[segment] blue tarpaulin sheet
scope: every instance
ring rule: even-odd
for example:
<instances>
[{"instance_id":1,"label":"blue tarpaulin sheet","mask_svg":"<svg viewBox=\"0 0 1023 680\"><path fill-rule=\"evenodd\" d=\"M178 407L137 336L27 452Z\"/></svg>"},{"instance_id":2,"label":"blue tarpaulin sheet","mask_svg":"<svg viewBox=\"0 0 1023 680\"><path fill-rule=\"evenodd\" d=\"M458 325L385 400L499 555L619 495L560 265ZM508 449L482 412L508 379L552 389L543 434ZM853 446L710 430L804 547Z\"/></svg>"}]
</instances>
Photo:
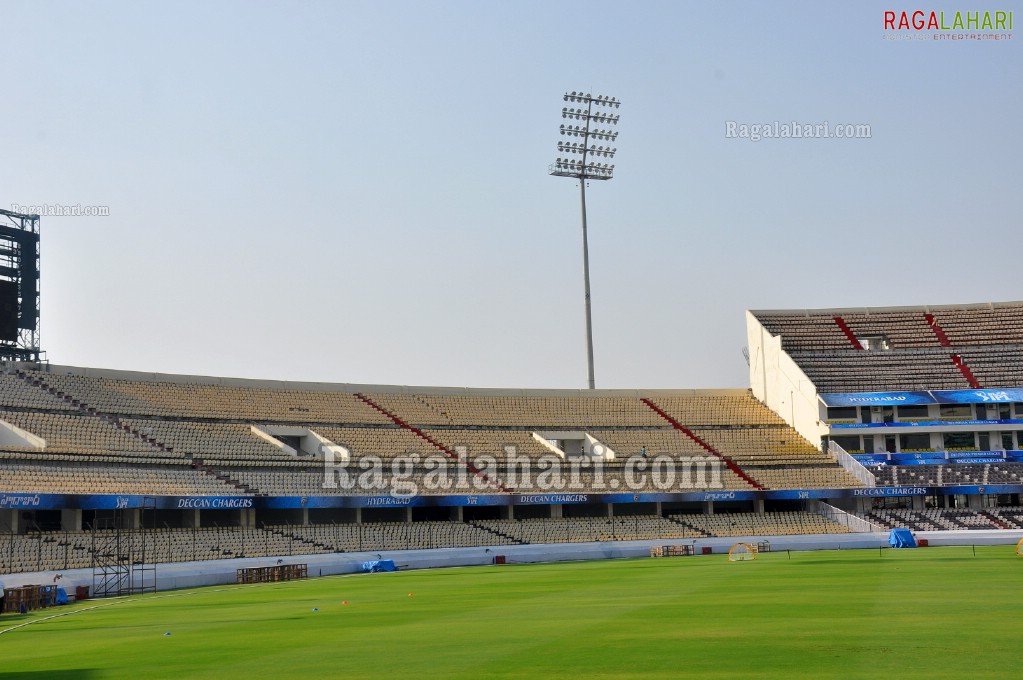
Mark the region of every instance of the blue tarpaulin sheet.
<instances>
[{"instance_id":1,"label":"blue tarpaulin sheet","mask_svg":"<svg viewBox=\"0 0 1023 680\"><path fill-rule=\"evenodd\" d=\"M891 529L889 540L891 547L896 548L916 548L917 544L910 530L903 528Z\"/></svg>"},{"instance_id":2,"label":"blue tarpaulin sheet","mask_svg":"<svg viewBox=\"0 0 1023 680\"><path fill-rule=\"evenodd\" d=\"M58 586L56 596L56 605L64 605L68 604L68 597L67 593L64 588Z\"/></svg>"},{"instance_id":3,"label":"blue tarpaulin sheet","mask_svg":"<svg viewBox=\"0 0 1023 680\"><path fill-rule=\"evenodd\" d=\"M376 573L377 572L391 572L398 571L398 568L392 560L375 560L362 563L362 570L366 572Z\"/></svg>"}]
</instances>

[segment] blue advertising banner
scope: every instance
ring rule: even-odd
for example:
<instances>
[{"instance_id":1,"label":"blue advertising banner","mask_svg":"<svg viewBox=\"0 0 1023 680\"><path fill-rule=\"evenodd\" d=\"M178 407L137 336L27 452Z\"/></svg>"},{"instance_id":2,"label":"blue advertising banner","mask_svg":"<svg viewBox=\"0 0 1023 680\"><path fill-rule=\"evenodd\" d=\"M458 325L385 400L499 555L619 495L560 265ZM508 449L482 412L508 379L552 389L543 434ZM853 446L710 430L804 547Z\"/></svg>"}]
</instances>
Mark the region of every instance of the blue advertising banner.
<instances>
[{"instance_id":1,"label":"blue advertising banner","mask_svg":"<svg viewBox=\"0 0 1023 680\"><path fill-rule=\"evenodd\" d=\"M502 495L452 495L450 496L437 496L432 498L432 505L440 507L497 506L509 505L513 504L513 498Z\"/></svg>"},{"instance_id":2,"label":"blue advertising banner","mask_svg":"<svg viewBox=\"0 0 1023 680\"><path fill-rule=\"evenodd\" d=\"M989 388L982 389L931 391L876 392L854 393L823 393L818 396L827 407L898 405L959 404L1003 403L1023 402L1023 388Z\"/></svg>"},{"instance_id":3,"label":"blue advertising banner","mask_svg":"<svg viewBox=\"0 0 1023 680\"><path fill-rule=\"evenodd\" d=\"M1011 425L1023 425L1023 419L1002 419L1000 420L961 420L947 421L935 420L904 422L872 423L834 423L829 425L831 430L844 429L898 428L945 427L954 426L958 428L966 426L988 426Z\"/></svg>"},{"instance_id":4,"label":"blue advertising banner","mask_svg":"<svg viewBox=\"0 0 1023 680\"><path fill-rule=\"evenodd\" d=\"M923 405L935 403L929 392L923 391L904 391L898 392L846 393L828 393L820 394L821 400L829 407L853 406L900 405Z\"/></svg>"},{"instance_id":5,"label":"blue advertising banner","mask_svg":"<svg viewBox=\"0 0 1023 680\"><path fill-rule=\"evenodd\" d=\"M947 457L964 458L974 458L1003 457L1003 451L981 451L953 451L947 452ZM1005 451L1006 456L1011 454L1020 453L1015 451Z\"/></svg>"},{"instance_id":6,"label":"blue advertising banner","mask_svg":"<svg viewBox=\"0 0 1023 680\"><path fill-rule=\"evenodd\" d=\"M53 494L13 493L0 493L0 509L59 509L67 507L74 507L66 505L66 499L65 495Z\"/></svg>"},{"instance_id":7,"label":"blue advertising banner","mask_svg":"<svg viewBox=\"0 0 1023 680\"><path fill-rule=\"evenodd\" d=\"M1004 459L1000 458L954 458L947 461L956 464L973 464L996 463L1004 462Z\"/></svg>"},{"instance_id":8,"label":"blue advertising banner","mask_svg":"<svg viewBox=\"0 0 1023 680\"><path fill-rule=\"evenodd\" d=\"M962 495L979 495L1016 494L1023 493L1023 486L1019 485L987 485L985 486L962 486L940 487L936 490L943 494Z\"/></svg>"},{"instance_id":9,"label":"blue advertising banner","mask_svg":"<svg viewBox=\"0 0 1023 680\"><path fill-rule=\"evenodd\" d=\"M942 452L933 451L929 452L899 453L883 454L889 456L891 461L900 462L926 459L937 458L945 458L946 456Z\"/></svg>"},{"instance_id":10,"label":"blue advertising banner","mask_svg":"<svg viewBox=\"0 0 1023 680\"><path fill-rule=\"evenodd\" d=\"M591 494L574 494L552 493L542 493L538 494L527 494L517 495L515 498L517 504L529 505L538 504L544 505L549 504L571 504L597 502L589 500L598 496Z\"/></svg>"},{"instance_id":11,"label":"blue advertising banner","mask_svg":"<svg viewBox=\"0 0 1023 680\"><path fill-rule=\"evenodd\" d=\"M894 497L957 494L1023 494L1023 485L992 485L988 486L927 487L887 487L824 489L796 489L753 491L695 491L675 493L556 494L416 496L411 497L373 496L294 496L290 497L202 496L81 495L0 493L0 509L36 510L81 509L89 510L132 509L154 505L159 510L216 510L263 509L485 506L580 504L682 502L692 503L767 500L790 500L862 497ZM960 463L977 462L976 457L938 461Z\"/></svg>"},{"instance_id":12,"label":"blue advertising banner","mask_svg":"<svg viewBox=\"0 0 1023 680\"><path fill-rule=\"evenodd\" d=\"M719 492L710 492L681 494L682 500L687 501L699 500L704 502L709 501L718 502L735 500L744 501L754 500L761 497L758 492L736 491L721 491Z\"/></svg>"},{"instance_id":13,"label":"blue advertising banner","mask_svg":"<svg viewBox=\"0 0 1023 680\"><path fill-rule=\"evenodd\" d=\"M1006 388L1002 389L980 389L945 391L932 391L935 403L958 404L1023 402L1023 388Z\"/></svg>"},{"instance_id":14,"label":"blue advertising banner","mask_svg":"<svg viewBox=\"0 0 1023 680\"><path fill-rule=\"evenodd\" d=\"M896 497L919 496L933 495L930 489L925 487L871 487L867 488L859 488L847 490L849 496L856 497Z\"/></svg>"},{"instance_id":15,"label":"blue advertising banner","mask_svg":"<svg viewBox=\"0 0 1023 680\"><path fill-rule=\"evenodd\" d=\"M170 504L157 502L157 509L185 509L228 510L253 508L255 499L251 497L237 496L188 496L184 497L163 497L170 500Z\"/></svg>"},{"instance_id":16,"label":"blue advertising banner","mask_svg":"<svg viewBox=\"0 0 1023 680\"><path fill-rule=\"evenodd\" d=\"M1015 450L1008 451L958 451L910 453L851 454L856 461L866 466L881 464L904 465L937 464L958 463L967 464L971 463L976 464L1010 462L1023 462L1023 451Z\"/></svg>"},{"instance_id":17,"label":"blue advertising banner","mask_svg":"<svg viewBox=\"0 0 1023 680\"><path fill-rule=\"evenodd\" d=\"M144 506L145 497L136 495L117 495L95 494L68 497L78 504L74 507L85 509L106 510L139 508ZM154 502L162 509L171 509L167 502L169 497L152 497Z\"/></svg>"},{"instance_id":18,"label":"blue advertising banner","mask_svg":"<svg viewBox=\"0 0 1023 680\"><path fill-rule=\"evenodd\" d=\"M278 509L331 508L388 508L419 507L433 505L430 498L425 496L391 495L359 496L297 496L256 498L255 508ZM466 497L451 497L463 500Z\"/></svg>"},{"instance_id":19,"label":"blue advertising banner","mask_svg":"<svg viewBox=\"0 0 1023 680\"><path fill-rule=\"evenodd\" d=\"M771 490L762 492L764 500L794 500L817 499L824 499L836 497L836 491L823 489L812 489L808 490ZM839 495L845 496L844 493Z\"/></svg>"}]
</instances>

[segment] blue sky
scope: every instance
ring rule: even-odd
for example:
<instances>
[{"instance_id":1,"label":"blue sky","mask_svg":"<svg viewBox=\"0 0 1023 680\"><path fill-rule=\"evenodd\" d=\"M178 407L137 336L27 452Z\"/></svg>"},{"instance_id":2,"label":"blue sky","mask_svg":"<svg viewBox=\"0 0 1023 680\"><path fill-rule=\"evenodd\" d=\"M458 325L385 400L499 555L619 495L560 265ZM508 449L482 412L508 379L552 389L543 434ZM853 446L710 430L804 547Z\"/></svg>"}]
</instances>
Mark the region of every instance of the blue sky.
<instances>
[{"instance_id":1,"label":"blue sky","mask_svg":"<svg viewBox=\"0 0 1023 680\"><path fill-rule=\"evenodd\" d=\"M1007 41L885 41L882 13L919 7L892 3L502 2L3 2L0 48L0 149L0 205L107 205L109 216L42 218L42 342L53 363L152 371L355 383L580 388L586 386L578 193L574 180L546 175L556 154L563 92L584 89L622 99L615 179L591 185L588 198L597 387L747 387L744 309L873 306L1018 300L1023 101L1023 30ZM726 139L726 125L775 122L869 124L870 139ZM931 3L924 10L1012 10L1012 3Z\"/></svg>"}]
</instances>

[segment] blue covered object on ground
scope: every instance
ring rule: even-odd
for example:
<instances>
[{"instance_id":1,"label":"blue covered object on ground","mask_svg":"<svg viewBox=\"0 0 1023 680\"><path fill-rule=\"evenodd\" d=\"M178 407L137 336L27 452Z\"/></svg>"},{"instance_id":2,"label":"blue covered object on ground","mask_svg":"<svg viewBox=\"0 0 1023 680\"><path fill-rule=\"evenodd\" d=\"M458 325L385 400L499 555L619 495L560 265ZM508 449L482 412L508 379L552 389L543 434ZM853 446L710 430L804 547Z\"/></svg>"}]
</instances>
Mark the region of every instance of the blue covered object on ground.
<instances>
[{"instance_id":1,"label":"blue covered object on ground","mask_svg":"<svg viewBox=\"0 0 1023 680\"><path fill-rule=\"evenodd\" d=\"M380 572L393 572L398 571L398 568L392 560L375 560L362 563L362 570L365 572L375 573Z\"/></svg>"},{"instance_id":2,"label":"blue covered object on ground","mask_svg":"<svg viewBox=\"0 0 1023 680\"><path fill-rule=\"evenodd\" d=\"M894 548L916 548L917 544L912 532L908 529L904 528L891 529L889 540L889 544Z\"/></svg>"}]
</instances>

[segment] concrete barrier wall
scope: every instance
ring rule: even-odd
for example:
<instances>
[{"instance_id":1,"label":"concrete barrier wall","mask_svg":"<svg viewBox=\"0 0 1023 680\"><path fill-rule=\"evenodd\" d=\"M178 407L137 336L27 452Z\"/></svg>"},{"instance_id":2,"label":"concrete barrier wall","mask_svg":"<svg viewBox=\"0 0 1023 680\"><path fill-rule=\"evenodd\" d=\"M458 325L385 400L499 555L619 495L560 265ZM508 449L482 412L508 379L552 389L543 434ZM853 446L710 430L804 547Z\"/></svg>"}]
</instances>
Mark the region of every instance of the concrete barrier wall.
<instances>
[{"instance_id":1,"label":"concrete barrier wall","mask_svg":"<svg viewBox=\"0 0 1023 680\"><path fill-rule=\"evenodd\" d=\"M697 560L724 556L732 545L738 542L756 543L769 540L772 551L795 551L873 549L888 547L888 532L830 535L757 536L677 540L665 539L655 540L535 545L512 545L483 548L466 548L348 553L300 556L251 558L160 564L155 568L156 586L159 591L236 583L236 569L277 565L279 559L286 564L308 563L310 577L361 572L362 562L379 559L392 559L402 570L484 565L493 565L495 556L502 555L508 564L542 563L568 561L648 557L652 546L671 545L693 545ZM1023 536L1023 531L936 531L915 533L916 537L927 539L930 546L963 545L1015 545ZM62 577L57 583L71 595L78 585L93 587L92 569L58 571L6 575L1 578L6 588L32 584L52 584L57 573ZM704 546L712 550L711 556L701 555Z\"/></svg>"}]
</instances>

